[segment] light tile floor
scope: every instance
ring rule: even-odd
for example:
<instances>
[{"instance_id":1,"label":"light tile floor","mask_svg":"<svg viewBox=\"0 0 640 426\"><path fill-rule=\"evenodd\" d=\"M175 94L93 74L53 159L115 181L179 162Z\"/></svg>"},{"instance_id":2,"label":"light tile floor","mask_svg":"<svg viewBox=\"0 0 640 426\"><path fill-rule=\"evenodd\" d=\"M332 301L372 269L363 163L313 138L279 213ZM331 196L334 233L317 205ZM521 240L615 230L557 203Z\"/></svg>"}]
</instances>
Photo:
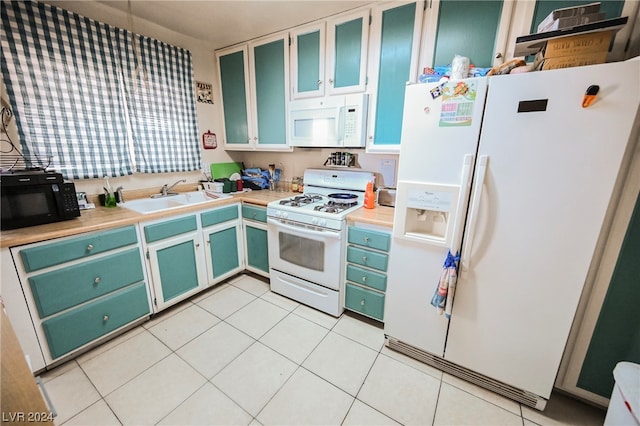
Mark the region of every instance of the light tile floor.
<instances>
[{"instance_id":1,"label":"light tile floor","mask_svg":"<svg viewBox=\"0 0 640 426\"><path fill-rule=\"evenodd\" d=\"M190 424L253 425L261 424L376 425L416 424L421 425L602 425L605 412L555 392L543 413L537 411L439 371L384 347L383 330L378 323L347 313L337 319L270 292L267 282L249 275L241 275L161 313L142 325L42 375L47 390L58 413L56 425L185 425Z\"/></svg>"}]
</instances>

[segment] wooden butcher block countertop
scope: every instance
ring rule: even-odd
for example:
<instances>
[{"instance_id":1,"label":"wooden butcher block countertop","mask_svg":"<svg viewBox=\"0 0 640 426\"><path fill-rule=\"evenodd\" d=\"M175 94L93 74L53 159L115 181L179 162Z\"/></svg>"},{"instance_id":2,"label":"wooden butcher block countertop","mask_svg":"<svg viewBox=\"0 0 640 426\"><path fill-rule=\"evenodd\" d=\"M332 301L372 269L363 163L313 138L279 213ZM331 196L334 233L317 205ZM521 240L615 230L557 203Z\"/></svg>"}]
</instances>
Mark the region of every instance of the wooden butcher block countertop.
<instances>
[{"instance_id":1,"label":"wooden butcher block countertop","mask_svg":"<svg viewBox=\"0 0 640 426\"><path fill-rule=\"evenodd\" d=\"M286 192L262 190L258 191L250 191L232 195L231 197L206 204L187 205L178 209L173 209L146 214L142 214L122 207L108 208L98 206L94 209L82 210L80 217L66 221L11 230L2 231L0 235L0 247L12 247L57 238L133 224L140 222L168 217L179 214L227 205L239 201L266 207L269 202L293 196L294 192ZM349 222L362 222L391 227L393 220L393 208L378 206L374 209L369 210L362 208L346 217ZM126 199L144 198L150 195L146 190L126 192ZM183 188L188 191L194 188Z\"/></svg>"}]
</instances>

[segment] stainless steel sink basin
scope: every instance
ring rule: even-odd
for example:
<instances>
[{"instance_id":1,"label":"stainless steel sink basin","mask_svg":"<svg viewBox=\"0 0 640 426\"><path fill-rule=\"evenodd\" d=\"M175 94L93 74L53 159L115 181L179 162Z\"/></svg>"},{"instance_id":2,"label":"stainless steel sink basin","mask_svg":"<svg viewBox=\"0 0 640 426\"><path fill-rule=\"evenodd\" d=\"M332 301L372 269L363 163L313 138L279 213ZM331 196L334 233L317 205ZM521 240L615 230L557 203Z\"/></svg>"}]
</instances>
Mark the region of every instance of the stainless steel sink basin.
<instances>
[{"instance_id":1,"label":"stainless steel sink basin","mask_svg":"<svg viewBox=\"0 0 640 426\"><path fill-rule=\"evenodd\" d=\"M124 202L120 206L143 214L147 214L161 211L177 209L184 206L208 203L214 203L219 200L231 197L226 194L215 194L219 198L212 198L203 191L194 191L192 192L182 193L175 195L158 198L151 198L137 199Z\"/></svg>"}]
</instances>

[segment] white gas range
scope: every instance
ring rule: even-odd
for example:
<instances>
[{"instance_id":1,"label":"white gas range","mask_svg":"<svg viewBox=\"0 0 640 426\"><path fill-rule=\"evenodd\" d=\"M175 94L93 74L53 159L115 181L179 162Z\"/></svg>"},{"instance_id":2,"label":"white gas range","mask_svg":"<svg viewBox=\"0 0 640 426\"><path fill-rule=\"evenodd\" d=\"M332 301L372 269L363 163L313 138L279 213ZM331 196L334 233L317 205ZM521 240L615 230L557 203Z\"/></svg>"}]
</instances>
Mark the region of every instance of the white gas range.
<instances>
[{"instance_id":1,"label":"white gas range","mask_svg":"<svg viewBox=\"0 0 640 426\"><path fill-rule=\"evenodd\" d=\"M338 316L342 313L344 304L343 280L344 272L343 268L346 233L346 215L362 207L367 183L374 180L373 173L360 171L325 169L307 169L304 174L304 194L271 202L267 206L267 212L271 290L332 315Z\"/></svg>"}]
</instances>

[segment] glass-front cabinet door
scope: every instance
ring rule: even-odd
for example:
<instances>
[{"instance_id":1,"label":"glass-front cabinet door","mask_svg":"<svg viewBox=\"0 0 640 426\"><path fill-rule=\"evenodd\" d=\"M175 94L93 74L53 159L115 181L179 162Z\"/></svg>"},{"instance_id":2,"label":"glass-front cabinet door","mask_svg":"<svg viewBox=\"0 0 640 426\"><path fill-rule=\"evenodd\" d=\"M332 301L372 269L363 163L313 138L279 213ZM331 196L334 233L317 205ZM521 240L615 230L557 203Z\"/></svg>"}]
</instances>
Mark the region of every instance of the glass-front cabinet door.
<instances>
[{"instance_id":1,"label":"glass-front cabinet door","mask_svg":"<svg viewBox=\"0 0 640 426\"><path fill-rule=\"evenodd\" d=\"M467 0L442 0L431 3L426 12L427 16L425 27L424 43L422 47L421 60L422 67L446 66L452 63L452 59L457 55L468 57L471 63L477 67L488 68L501 64L504 60L511 13L513 8L514 1L490 0L479 1Z\"/></svg>"},{"instance_id":2,"label":"glass-front cabinet door","mask_svg":"<svg viewBox=\"0 0 640 426\"><path fill-rule=\"evenodd\" d=\"M311 97L319 97L324 95L325 43L325 22L308 26L297 29L291 33L290 57L292 66L291 70L292 98L297 99Z\"/></svg>"},{"instance_id":3,"label":"glass-front cabinet door","mask_svg":"<svg viewBox=\"0 0 640 426\"><path fill-rule=\"evenodd\" d=\"M250 98L255 120L255 127L252 139L256 149L281 150L290 150L286 137L286 121L287 117L289 76L288 68L289 58L288 32L254 41L249 44L249 60L251 72Z\"/></svg>"},{"instance_id":4,"label":"glass-front cabinet door","mask_svg":"<svg viewBox=\"0 0 640 426\"><path fill-rule=\"evenodd\" d=\"M367 52L369 31L369 8L359 12L339 16L324 22L298 28L291 32L291 44L290 49L291 59L292 97L296 99L346 93L364 92L366 84Z\"/></svg>"},{"instance_id":5,"label":"glass-front cabinet door","mask_svg":"<svg viewBox=\"0 0 640 426\"><path fill-rule=\"evenodd\" d=\"M519 0L514 5L511 22L506 53L507 58L513 57L515 42L517 37L537 32L537 27L551 11L555 9L593 3L593 0L539 0L535 1ZM620 17L629 17L628 23L615 33L613 42L610 48L607 62L629 59L629 42L637 32L638 25L637 18L634 26L634 17L638 16L640 4L637 0L602 0L599 10L605 14L605 20Z\"/></svg>"},{"instance_id":6,"label":"glass-front cabinet door","mask_svg":"<svg viewBox=\"0 0 640 426\"><path fill-rule=\"evenodd\" d=\"M249 131L250 127L249 96L249 74L247 45L243 45L216 52L219 71L219 81L221 89L221 100L223 108L224 131L223 142L226 149L246 149L250 142Z\"/></svg>"},{"instance_id":7,"label":"glass-front cabinet door","mask_svg":"<svg viewBox=\"0 0 640 426\"><path fill-rule=\"evenodd\" d=\"M424 3L408 2L395 2L387 5L377 7L372 10L369 65L369 80L370 93L367 144L367 152L399 152L403 113L405 87L408 82L415 83L417 79L417 62Z\"/></svg>"},{"instance_id":8,"label":"glass-front cabinet door","mask_svg":"<svg viewBox=\"0 0 640 426\"><path fill-rule=\"evenodd\" d=\"M328 85L327 89L330 94L361 92L365 91L366 81L367 55L369 28L369 9L354 14L346 15L327 21L327 55L326 72Z\"/></svg>"}]
</instances>

